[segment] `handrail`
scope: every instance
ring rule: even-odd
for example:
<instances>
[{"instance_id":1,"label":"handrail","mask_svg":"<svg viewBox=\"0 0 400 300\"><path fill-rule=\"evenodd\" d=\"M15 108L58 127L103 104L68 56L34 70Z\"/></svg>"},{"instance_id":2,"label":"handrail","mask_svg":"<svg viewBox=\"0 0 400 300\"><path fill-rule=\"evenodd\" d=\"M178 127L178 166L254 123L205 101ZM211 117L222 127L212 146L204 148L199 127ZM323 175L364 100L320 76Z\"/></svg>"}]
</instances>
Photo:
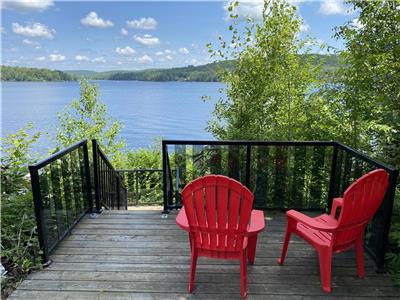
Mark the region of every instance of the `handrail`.
<instances>
[{"instance_id":1,"label":"handrail","mask_svg":"<svg viewBox=\"0 0 400 300\"><path fill-rule=\"evenodd\" d=\"M132 172L161 172L164 170L162 169L150 168L147 168L143 169L116 169L116 172L129 172L127 173Z\"/></svg>"},{"instance_id":2,"label":"handrail","mask_svg":"<svg viewBox=\"0 0 400 300\"><path fill-rule=\"evenodd\" d=\"M163 202L162 197L163 193L162 186L162 174L163 170L154 168L147 168L145 169L122 169L116 170L122 177L127 193L127 197L129 205L133 206L144 205L159 205Z\"/></svg>"},{"instance_id":3,"label":"handrail","mask_svg":"<svg viewBox=\"0 0 400 300\"><path fill-rule=\"evenodd\" d=\"M265 146L282 145L293 146L297 146L306 145L313 146L311 145L324 146L333 146L337 142L331 141L275 141L243 140L220 140L222 141L214 140L162 140L162 144L185 145L242 145Z\"/></svg>"},{"instance_id":4,"label":"handrail","mask_svg":"<svg viewBox=\"0 0 400 300\"><path fill-rule=\"evenodd\" d=\"M85 139L68 147L53 154L49 157L32 165L31 166L31 167L39 169L56 160L60 158L78 148L83 145L87 144L87 140Z\"/></svg>"},{"instance_id":5,"label":"handrail","mask_svg":"<svg viewBox=\"0 0 400 300\"><path fill-rule=\"evenodd\" d=\"M120 174L113 166L99 146L96 140L92 139L93 157L94 179L96 206L96 210L100 213L103 205L107 209L127 209L127 199L125 186Z\"/></svg>"},{"instance_id":6,"label":"handrail","mask_svg":"<svg viewBox=\"0 0 400 300\"><path fill-rule=\"evenodd\" d=\"M391 172L396 171L396 168L392 166L379 161L375 159L371 158L365 154L361 152L339 142L335 142L336 145L345 150L350 152L359 158L363 159L364 160L369 163L373 164L375 166L386 170L387 171Z\"/></svg>"},{"instance_id":7,"label":"handrail","mask_svg":"<svg viewBox=\"0 0 400 300\"><path fill-rule=\"evenodd\" d=\"M42 250L42 256L43 262L47 265L51 263L49 256L51 252L63 239L81 219L87 212L91 210L93 205L91 191L90 169L87 142L87 140L83 140L65 149L54 154L48 158L30 166L29 167L34 205L38 234L39 243ZM75 151L79 151L77 155L73 155ZM49 166L50 170L43 169Z\"/></svg>"}]
</instances>

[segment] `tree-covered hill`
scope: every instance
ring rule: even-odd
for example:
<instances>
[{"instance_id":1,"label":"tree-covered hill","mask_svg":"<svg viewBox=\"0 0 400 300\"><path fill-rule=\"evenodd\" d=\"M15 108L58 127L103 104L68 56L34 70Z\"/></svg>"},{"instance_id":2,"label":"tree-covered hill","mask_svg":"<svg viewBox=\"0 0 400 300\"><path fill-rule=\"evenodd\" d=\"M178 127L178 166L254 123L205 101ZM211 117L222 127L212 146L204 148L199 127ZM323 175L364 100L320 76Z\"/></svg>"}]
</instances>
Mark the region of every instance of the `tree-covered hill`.
<instances>
[{"instance_id":1,"label":"tree-covered hill","mask_svg":"<svg viewBox=\"0 0 400 300\"><path fill-rule=\"evenodd\" d=\"M6 81L51 81L74 80L84 78L98 80L125 80L148 81L183 81L206 82L218 82L217 69L231 69L235 67L235 61L231 60L226 61L221 61L199 66L190 65L185 67L178 67L166 69L152 69L132 71L126 70L120 70L100 72L85 70L54 71L46 69L27 68L2 66L2 71L1 80ZM329 55L307 54L314 56L316 63L322 62L324 73L334 70L338 67L338 57L335 55Z\"/></svg>"},{"instance_id":2,"label":"tree-covered hill","mask_svg":"<svg viewBox=\"0 0 400 300\"><path fill-rule=\"evenodd\" d=\"M74 77L62 71L56 70L43 69L35 68L17 67L5 66L1 66L1 70L0 74L1 78L1 81L67 81L74 80Z\"/></svg>"}]
</instances>

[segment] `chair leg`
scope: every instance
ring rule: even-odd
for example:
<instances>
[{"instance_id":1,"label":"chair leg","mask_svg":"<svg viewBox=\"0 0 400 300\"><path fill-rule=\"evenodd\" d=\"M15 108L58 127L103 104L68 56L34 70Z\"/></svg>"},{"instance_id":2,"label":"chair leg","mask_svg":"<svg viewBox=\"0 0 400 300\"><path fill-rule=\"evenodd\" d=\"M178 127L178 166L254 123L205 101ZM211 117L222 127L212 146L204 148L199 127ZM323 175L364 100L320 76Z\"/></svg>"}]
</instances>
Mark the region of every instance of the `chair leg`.
<instances>
[{"instance_id":1,"label":"chair leg","mask_svg":"<svg viewBox=\"0 0 400 300\"><path fill-rule=\"evenodd\" d=\"M291 235L292 232L291 227L288 222L286 229L286 231L283 246L281 256L278 260L278 264L283 266L286 255Z\"/></svg>"},{"instance_id":2,"label":"chair leg","mask_svg":"<svg viewBox=\"0 0 400 300\"><path fill-rule=\"evenodd\" d=\"M318 251L320 270L320 275L322 287L325 292L330 293L331 291L331 281L332 259L332 249L328 248L323 248L319 250Z\"/></svg>"},{"instance_id":3,"label":"chair leg","mask_svg":"<svg viewBox=\"0 0 400 300\"><path fill-rule=\"evenodd\" d=\"M365 276L364 264L363 253L363 237L362 237L356 241L355 246L355 250L357 262L358 271L358 275L360 278L364 278Z\"/></svg>"},{"instance_id":4,"label":"chair leg","mask_svg":"<svg viewBox=\"0 0 400 300\"><path fill-rule=\"evenodd\" d=\"M195 250L193 248L192 250L191 257L190 270L190 274L189 289L189 293L192 293L194 289L194 285L195 275L197 263L197 254Z\"/></svg>"},{"instance_id":5,"label":"chair leg","mask_svg":"<svg viewBox=\"0 0 400 300\"><path fill-rule=\"evenodd\" d=\"M247 254L246 252L248 251L243 251L243 253L240 260L240 268L241 286L241 293L242 299L245 299L247 295Z\"/></svg>"},{"instance_id":6,"label":"chair leg","mask_svg":"<svg viewBox=\"0 0 400 300\"><path fill-rule=\"evenodd\" d=\"M256 250L257 240L257 235L255 235L250 237L249 236L248 243L248 249L247 258L250 265L253 265L254 263Z\"/></svg>"}]
</instances>

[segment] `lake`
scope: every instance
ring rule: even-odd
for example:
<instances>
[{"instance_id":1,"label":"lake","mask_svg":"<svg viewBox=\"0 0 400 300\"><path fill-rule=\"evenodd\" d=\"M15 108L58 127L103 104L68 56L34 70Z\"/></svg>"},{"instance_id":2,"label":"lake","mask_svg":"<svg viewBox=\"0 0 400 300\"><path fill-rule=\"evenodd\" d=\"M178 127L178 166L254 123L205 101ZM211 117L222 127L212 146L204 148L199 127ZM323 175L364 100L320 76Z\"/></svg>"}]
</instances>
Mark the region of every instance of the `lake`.
<instances>
[{"instance_id":1,"label":"lake","mask_svg":"<svg viewBox=\"0 0 400 300\"><path fill-rule=\"evenodd\" d=\"M125 127L121 131L121 137L126 140L129 148L136 149L150 146L157 138L172 139L213 139L212 135L204 130L214 108L215 101L219 96L218 90L224 85L220 83L196 82L149 82L127 81L96 81L100 90L100 100L105 102L110 116L123 123ZM2 135L14 132L32 121L37 131L54 133L54 125L58 123L57 114L74 99L79 98L79 82L1 82L2 92ZM44 135L34 149L44 154L49 146L49 139ZM204 95L212 96L213 100L205 102L200 98Z\"/></svg>"}]
</instances>

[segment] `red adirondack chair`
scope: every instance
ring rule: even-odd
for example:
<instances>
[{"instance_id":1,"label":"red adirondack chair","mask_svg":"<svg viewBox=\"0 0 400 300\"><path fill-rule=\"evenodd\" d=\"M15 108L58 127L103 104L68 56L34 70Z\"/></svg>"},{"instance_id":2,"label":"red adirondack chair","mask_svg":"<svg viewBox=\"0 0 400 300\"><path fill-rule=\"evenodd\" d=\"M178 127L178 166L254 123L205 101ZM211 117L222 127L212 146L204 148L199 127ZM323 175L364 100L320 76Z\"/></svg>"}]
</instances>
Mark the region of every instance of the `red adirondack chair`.
<instances>
[{"instance_id":1,"label":"red adirondack chair","mask_svg":"<svg viewBox=\"0 0 400 300\"><path fill-rule=\"evenodd\" d=\"M189 233L191 255L189 293L193 292L197 258L200 256L212 258L240 260L241 293L242 297L246 298L247 274L247 259L250 264L254 263L257 239L257 234L264 229L264 212L257 210L252 210L254 196L247 188L237 181L227 177L218 175L208 175L197 179L188 184L182 191L183 206L176 219L176 224Z\"/></svg>"},{"instance_id":2,"label":"red adirondack chair","mask_svg":"<svg viewBox=\"0 0 400 300\"><path fill-rule=\"evenodd\" d=\"M294 210L287 211L287 227L281 257L277 262L282 265L284 262L291 234L294 233L308 242L315 248L319 256L320 274L322 287L325 292L331 292L331 275L332 255L349 249L355 247L358 270L358 276L362 279L365 275L363 257L363 251L364 231L369 221L370 221L383 200L388 184L388 173L382 169L378 169L368 173L357 180L348 187L344 193L343 198L334 198L330 214L325 214L312 218ZM335 217L339 208L340 210L338 218Z\"/></svg>"}]
</instances>

